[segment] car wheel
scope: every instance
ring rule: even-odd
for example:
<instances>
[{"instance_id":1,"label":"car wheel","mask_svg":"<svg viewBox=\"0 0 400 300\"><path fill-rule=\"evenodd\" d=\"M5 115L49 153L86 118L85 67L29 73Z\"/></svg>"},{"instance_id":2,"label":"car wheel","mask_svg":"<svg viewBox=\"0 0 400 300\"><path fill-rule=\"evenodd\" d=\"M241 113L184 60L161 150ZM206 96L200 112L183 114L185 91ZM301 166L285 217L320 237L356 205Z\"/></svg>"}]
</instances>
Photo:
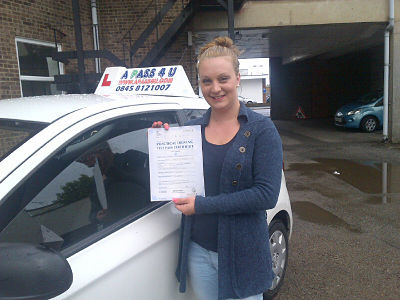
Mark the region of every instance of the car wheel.
<instances>
[{"instance_id":1,"label":"car wheel","mask_svg":"<svg viewBox=\"0 0 400 300\"><path fill-rule=\"evenodd\" d=\"M273 220L269 226L269 232L270 238L269 238L271 254L272 258L272 266L275 277L273 281L270 289L264 293L264 300L272 299L277 293L282 285L286 270L287 266L288 258L288 234L287 230L285 226L281 220Z\"/></svg>"},{"instance_id":2,"label":"car wheel","mask_svg":"<svg viewBox=\"0 0 400 300\"><path fill-rule=\"evenodd\" d=\"M363 118L361 122L361 129L366 132L372 132L377 128L378 122L376 118L372 116L367 116Z\"/></svg>"}]
</instances>

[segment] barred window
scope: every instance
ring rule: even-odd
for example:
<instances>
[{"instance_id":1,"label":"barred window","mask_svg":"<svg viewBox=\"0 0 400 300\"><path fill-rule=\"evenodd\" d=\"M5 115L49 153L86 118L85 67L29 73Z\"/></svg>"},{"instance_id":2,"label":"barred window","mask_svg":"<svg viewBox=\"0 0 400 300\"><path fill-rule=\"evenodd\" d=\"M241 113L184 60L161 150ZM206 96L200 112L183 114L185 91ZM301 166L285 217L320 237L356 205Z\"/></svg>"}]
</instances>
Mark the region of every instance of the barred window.
<instances>
[{"instance_id":1,"label":"barred window","mask_svg":"<svg viewBox=\"0 0 400 300\"><path fill-rule=\"evenodd\" d=\"M33 96L46 95L61 94L61 91L58 91L54 82L54 75L61 74L63 73L63 65L52 59L52 53L55 49L55 44L53 43L16 38L16 45L18 58L22 96ZM58 46L58 50L60 50L60 46Z\"/></svg>"}]
</instances>

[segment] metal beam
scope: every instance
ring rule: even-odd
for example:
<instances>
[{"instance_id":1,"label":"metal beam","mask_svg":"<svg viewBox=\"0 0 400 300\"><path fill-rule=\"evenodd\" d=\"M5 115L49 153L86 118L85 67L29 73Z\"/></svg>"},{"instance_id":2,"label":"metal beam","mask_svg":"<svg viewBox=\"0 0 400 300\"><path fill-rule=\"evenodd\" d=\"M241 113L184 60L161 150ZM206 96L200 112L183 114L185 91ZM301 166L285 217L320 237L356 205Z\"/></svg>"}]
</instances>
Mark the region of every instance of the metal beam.
<instances>
[{"instance_id":1,"label":"metal beam","mask_svg":"<svg viewBox=\"0 0 400 300\"><path fill-rule=\"evenodd\" d=\"M79 75L75 73L70 73L72 74L55 75L54 77L57 84L71 83L76 83ZM102 75L102 73L92 73L88 74L85 74L84 78L88 81L97 81L101 79Z\"/></svg>"},{"instance_id":2,"label":"metal beam","mask_svg":"<svg viewBox=\"0 0 400 300\"><path fill-rule=\"evenodd\" d=\"M168 2L162 7L160 11L149 24L146 28L141 34L133 45L130 50L130 56L133 56L136 52L145 42L148 37L158 25L167 13L173 6L176 1L177 0L168 0Z\"/></svg>"},{"instance_id":3,"label":"metal beam","mask_svg":"<svg viewBox=\"0 0 400 300\"><path fill-rule=\"evenodd\" d=\"M79 0L72 0L73 16L75 36L77 55L78 62L79 80L79 88L81 93L86 93L86 85L84 76L85 72L83 49L82 34L81 30L80 13Z\"/></svg>"},{"instance_id":4,"label":"metal beam","mask_svg":"<svg viewBox=\"0 0 400 300\"><path fill-rule=\"evenodd\" d=\"M91 58L105 58L107 59L115 65L117 66L121 66L128 67L126 64L111 52L108 50L86 50L81 52L83 52L83 57L84 59ZM76 51L65 51L61 52L54 52L52 55L52 59L58 61L65 62L69 60L67 59L74 59L78 58L78 52Z\"/></svg>"},{"instance_id":5,"label":"metal beam","mask_svg":"<svg viewBox=\"0 0 400 300\"><path fill-rule=\"evenodd\" d=\"M233 0L228 0L228 33L230 38L235 42L234 27L234 4Z\"/></svg>"},{"instance_id":6,"label":"metal beam","mask_svg":"<svg viewBox=\"0 0 400 300\"><path fill-rule=\"evenodd\" d=\"M218 3L226 10L228 10L228 7L225 1L223 0L217 0Z\"/></svg>"},{"instance_id":7,"label":"metal beam","mask_svg":"<svg viewBox=\"0 0 400 300\"><path fill-rule=\"evenodd\" d=\"M159 40L148 53L141 63L140 62L139 67L145 67L154 65L154 62L160 57L158 57L161 52L170 43L172 39L187 21L193 16L199 2L193 0L188 3L184 9L182 10L180 14L165 32Z\"/></svg>"}]
</instances>

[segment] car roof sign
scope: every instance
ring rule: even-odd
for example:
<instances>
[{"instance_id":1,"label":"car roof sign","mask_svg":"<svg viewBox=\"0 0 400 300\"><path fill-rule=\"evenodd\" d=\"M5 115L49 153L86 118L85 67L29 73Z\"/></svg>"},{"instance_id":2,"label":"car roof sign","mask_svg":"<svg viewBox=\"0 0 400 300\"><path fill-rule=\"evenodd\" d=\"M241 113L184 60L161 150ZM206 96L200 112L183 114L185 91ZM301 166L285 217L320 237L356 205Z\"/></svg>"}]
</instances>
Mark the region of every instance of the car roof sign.
<instances>
[{"instance_id":1,"label":"car roof sign","mask_svg":"<svg viewBox=\"0 0 400 300\"><path fill-rule=\"evenodd\" d=\"M106 69L96 89L95 94L104 96L117 95L131 95L135 94L150 95L179 96L193 97L196 96L190 83L182 66L178 65L174 66L166 66L142 68L136 68L128 69L124 67L110 67Z\"/></svg>"}]
</instances>

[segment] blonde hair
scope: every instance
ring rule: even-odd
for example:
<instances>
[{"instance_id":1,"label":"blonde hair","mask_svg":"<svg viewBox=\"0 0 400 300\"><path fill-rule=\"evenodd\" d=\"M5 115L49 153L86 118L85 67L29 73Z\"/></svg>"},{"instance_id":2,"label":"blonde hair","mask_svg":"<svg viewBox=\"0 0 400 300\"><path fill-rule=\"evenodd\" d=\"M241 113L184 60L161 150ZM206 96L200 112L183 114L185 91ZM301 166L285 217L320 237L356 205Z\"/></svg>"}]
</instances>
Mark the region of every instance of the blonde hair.
<instances>
[{"instance_id":1,"label":"blonde hair","mask_svg":"<svg viewBox=\"0 0 400 300\"><path fill-rule=\"evenodd\" d=\"M199 65L204 58L210 58L223 56L227 56L231 57L235 73L239 75L239 64L238 57L241 53L238 48L234 45L232 40L228 37L224 36L225 37L217 37L211 42L203 46L199 51L197 69Z\"/></svg>"}]
</instances>

